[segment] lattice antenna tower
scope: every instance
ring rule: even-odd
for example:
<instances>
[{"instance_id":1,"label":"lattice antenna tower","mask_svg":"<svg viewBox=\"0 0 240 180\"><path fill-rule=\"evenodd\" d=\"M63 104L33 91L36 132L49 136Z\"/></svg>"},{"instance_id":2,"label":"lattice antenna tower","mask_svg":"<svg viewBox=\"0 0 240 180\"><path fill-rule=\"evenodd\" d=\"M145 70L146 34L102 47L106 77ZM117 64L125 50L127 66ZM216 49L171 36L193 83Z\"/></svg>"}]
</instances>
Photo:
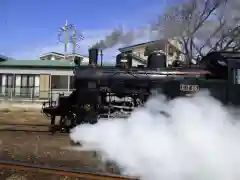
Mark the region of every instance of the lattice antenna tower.
<instances>
[{"instance_id":1,"label":"lattice antenna tower","mask_svg":"<svg viewBox=\"0 0 240 180\"><path fill-rule=\"evenodd\" d=\"M71 44L72 46L72 52L73 54L76 53L76 48L81 46L78 44L84 39L82 33L77 32L76 26L72 24L68 24L67 19L66 22L64 26L59 29L59 31L58 38L59 42L64 44L64 54L66 55L68 51L68 44Z\"/></svg>"}]
</instances>

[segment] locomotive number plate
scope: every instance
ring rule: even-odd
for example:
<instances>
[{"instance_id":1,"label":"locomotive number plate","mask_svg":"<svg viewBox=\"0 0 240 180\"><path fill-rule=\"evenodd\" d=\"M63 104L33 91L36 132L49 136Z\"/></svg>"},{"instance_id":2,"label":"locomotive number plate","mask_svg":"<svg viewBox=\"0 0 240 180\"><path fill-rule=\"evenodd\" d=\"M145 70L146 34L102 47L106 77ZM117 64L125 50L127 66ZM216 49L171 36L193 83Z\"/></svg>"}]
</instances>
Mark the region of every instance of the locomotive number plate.
<instances>
[{"instance_id":1,"label":"locomotive number plate","mask_svg":"<svg viewBox=\"0 0 240 180\"><path fill-rule=\"evenodd\" d=\"M180 84L180 91L189 92L194 92L199 91L199 85L192 85Z\"/></svg>"}]
</instances>

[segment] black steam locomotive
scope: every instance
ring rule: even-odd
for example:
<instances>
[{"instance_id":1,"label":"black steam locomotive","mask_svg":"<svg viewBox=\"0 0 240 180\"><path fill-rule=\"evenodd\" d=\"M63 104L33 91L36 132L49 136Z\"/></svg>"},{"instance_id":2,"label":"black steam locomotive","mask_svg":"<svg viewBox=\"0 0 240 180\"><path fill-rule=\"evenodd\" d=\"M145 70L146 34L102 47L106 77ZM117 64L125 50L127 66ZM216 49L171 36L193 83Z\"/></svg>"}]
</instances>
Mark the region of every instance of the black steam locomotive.
<instances>
[{"instance_id":1,"label":"black steam locomotive","mask_svg":"<svg viewBox=\"0 0 240 180\"><path fill-rule=\"evenodd\" d=\"M145 66L132 67L133 54L127 54L121 53L116 58L116 64L114 67L98 66L98 49L89 49L89 66L84 66L80 65L79 61L75 58L75 83L74 81L75 90L68 96L59 97L59 101L58 106L48 106L43 108L43 112L51 118L51 131L54 132L59 129L68 131L73 127L82 123L96 123L99 118L123 118L128 116L134 108L141 106L147 100L149 96L156 94L163 93L169 98L174 98L180 96L188 96L202 89L208 88L212 95L224 103L230 103L236 105L240 105L240 99L237 95L240 91L238 83L240 63L240 53L232 52L214 52L210 53L201 60L198 65L193 66L185 65L182 61L178 60L174 61L171 66L167 66L166 56L161 51L154 51L148 56L146 68ZM55 126L55 119L56 115L61 117L59 125Z\"/></svg>"}]
</instances>

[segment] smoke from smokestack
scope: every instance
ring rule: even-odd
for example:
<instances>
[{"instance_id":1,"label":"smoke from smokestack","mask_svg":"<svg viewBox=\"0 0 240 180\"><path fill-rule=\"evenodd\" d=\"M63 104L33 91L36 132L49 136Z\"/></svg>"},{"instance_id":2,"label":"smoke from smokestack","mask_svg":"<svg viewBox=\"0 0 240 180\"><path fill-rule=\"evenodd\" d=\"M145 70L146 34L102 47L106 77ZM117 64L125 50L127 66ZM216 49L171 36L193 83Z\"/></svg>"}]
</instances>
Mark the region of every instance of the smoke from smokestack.
<instances>
[{"instance_id":1,"label":"smoke from smokestack","mask_svg":"<svg viewBox=\"0 0 240 180\"><path fill-rule=\"evenodd\" d=\"M240 179L240 173L239 169L240 165L240 123L237 117L232 116L228 109L205 93L200 93L195 96L186 98L183 97L173 100L167 102L165 98L161 96L149 100L143 108L136 109L129 118L125 120L115 119L104 121L103 120L94 125L81 125L75 128L70 135L72 140L85 142L86 146L89 142L92 150L98 150L103 153L108 159L113 160L121 167L126 174L140 177L143 180L236 180ZM163 110L165 113L158 113ZM166 113L171 116L166 116Z\"/></svg>"},{"instance_id":2,"label":"smoke from smokestack","mask_svg":"<svg viewBox=\"0 0 240 180\"><path fill-rule=\"evenodd\" d=\"M141 28L137 30L134 30L124 31L122 27L118 27L120 28L115 28L110 34L106 36L104 40L101 40L92 46L91 48L95 48L104 50L110 48L114 47L115 45L122 44L128 45L132 43L138 38L139 38L139 35L143 36L146 32L146 28Z\"/></svg>"},{"instance_id":3,"label":"smoke from smokestack","mask_svg":"<svg viewBox=\"0 0 240 180\"><path fill-rule=\"evenodd\" d=\"M141 27L137 29L133 29L127 30L124 31L122 27L115 28L110 34L105 37L105 39L101 40L90 47L90 49L93 48L95 48L103 50L114 47L115 46L121 44L126 45L130 45L134 43L139 43L138 40L143 41L153 41L157 40L164 39L160 30L153 27L153 23L152 25L148 25ZM163 47L158 47L158 44L155 44L156 48L160 48L161 49Z\"/></svg>"}]
</instances>

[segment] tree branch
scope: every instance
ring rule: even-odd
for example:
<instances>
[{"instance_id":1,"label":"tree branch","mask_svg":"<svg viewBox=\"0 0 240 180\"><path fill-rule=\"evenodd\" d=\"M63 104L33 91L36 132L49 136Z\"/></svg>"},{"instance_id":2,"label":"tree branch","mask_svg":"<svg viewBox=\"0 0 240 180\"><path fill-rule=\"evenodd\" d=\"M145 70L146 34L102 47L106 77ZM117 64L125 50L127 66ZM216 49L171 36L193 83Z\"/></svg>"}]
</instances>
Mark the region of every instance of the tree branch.
<instances>
[{"instance_id":1,"label":"tree branch","mask_svg":"<svg viewBox=\"0 0 240 180\"><path fill-rule=\"evenodd\" d=\"M220 1L222 0L217 1L208 11L208 6L210 2L210 0L207 0L206 2L205 0L203 12L201 14L199 18L200 20L197 24L197 26L196 26L191 34L192 37L200 28L201 28L204 23L210 16L222 3L226 3L227 1L228 0Z\"/></svg>"}]
</instances>

